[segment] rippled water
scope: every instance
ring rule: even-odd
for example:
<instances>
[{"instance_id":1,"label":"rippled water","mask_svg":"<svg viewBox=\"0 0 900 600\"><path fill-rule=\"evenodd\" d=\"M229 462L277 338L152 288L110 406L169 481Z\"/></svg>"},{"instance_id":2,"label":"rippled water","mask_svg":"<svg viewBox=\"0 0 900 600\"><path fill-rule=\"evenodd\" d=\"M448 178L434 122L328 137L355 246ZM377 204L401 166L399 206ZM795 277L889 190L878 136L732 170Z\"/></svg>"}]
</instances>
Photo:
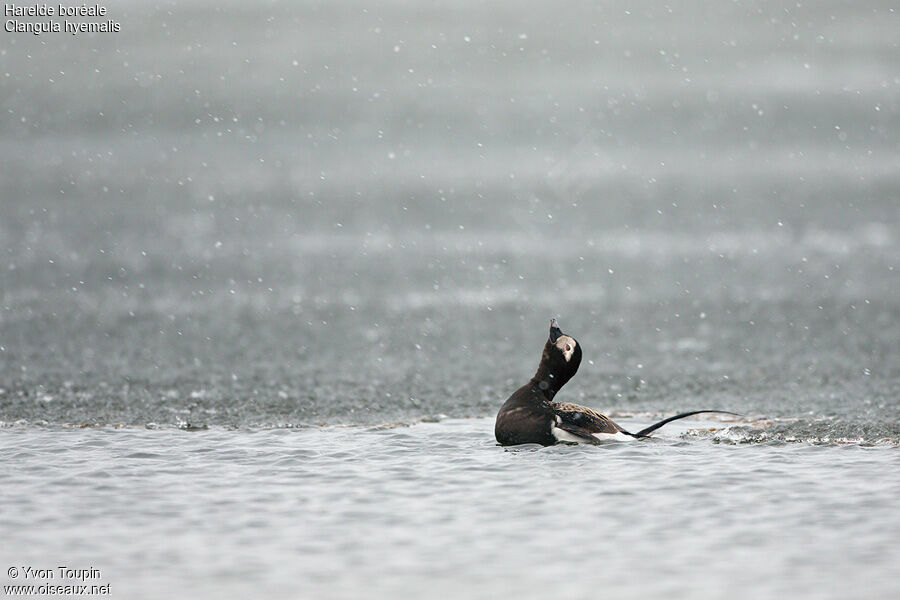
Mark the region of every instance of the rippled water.
<instances>
[{"instance_id":1,"label":"rippled water","mask_svg":"<svg viewBox=\"0 0 900 600\"><path fill-rule=\"evenodd\" d=\"M107 6L124 31L117 35L0 35L0 558L8 565L97 567L119 597L515 597L576 596L890 598L899 597L900 283L900 97L895 0L791 2L485 2L238 2L124 0ZM675 412L712 407L748 415L734 422L681 422L667 426L654 441L507 451L494 445L491 419L504 399L533 373L553 315L584 349L582 368L558 398L598 408L635 427Z\"/></svg>"},{"instance_id":2,"label":"rippled water","mask_svg":"<svg viewBox=\"0 0 900 600\"><path fill-rule=\"evenodd\" d=\"M713 427L724 440L731 424L720 422L673 423L652 440L581 446L500 448L491 437L492 419L467 419L393 427L340 427L258 430L33 429L13 427L0 436L2 526L6 534L0 552L3 565L72 565L97 568L118 598L180 597L377 598L448 596L478 598L606 595L699 598L717 597L894 598L898 595L900 458L895 446L717 443L696 433ZM651 419L621 419L636 428Z\"/></svg>"}]
</instances>

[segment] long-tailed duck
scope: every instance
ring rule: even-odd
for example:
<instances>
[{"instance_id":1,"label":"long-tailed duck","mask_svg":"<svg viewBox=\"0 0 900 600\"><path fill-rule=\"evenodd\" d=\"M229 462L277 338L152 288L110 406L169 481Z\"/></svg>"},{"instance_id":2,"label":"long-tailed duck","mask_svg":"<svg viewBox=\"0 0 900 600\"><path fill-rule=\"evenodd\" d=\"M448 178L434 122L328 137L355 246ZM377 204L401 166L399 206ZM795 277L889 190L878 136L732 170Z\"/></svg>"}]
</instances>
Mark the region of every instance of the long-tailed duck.
<instances>
[{"instance_id":1,"label":"long-tailed duck","mask_svg":"<svg viewBox=\"0 0 900 600\"><path fill-rule=\"evenodd\" d=\"M653 431L672 421L693 415L708 412L735 414L717 410L704 410L681 413L663 420L636 433L630 433L607 417L589 408L569 403L553 402L556 393L577 373L582 357L582 348L575 339L562 333L555 319L550 320L550 332L537 371L530 381L514 392L499 410L495 425L495 437L502 446L535 443L548 446L561 442L576 442L596 444L605 439L645 438Z\"/></svg>"}]
</instances>

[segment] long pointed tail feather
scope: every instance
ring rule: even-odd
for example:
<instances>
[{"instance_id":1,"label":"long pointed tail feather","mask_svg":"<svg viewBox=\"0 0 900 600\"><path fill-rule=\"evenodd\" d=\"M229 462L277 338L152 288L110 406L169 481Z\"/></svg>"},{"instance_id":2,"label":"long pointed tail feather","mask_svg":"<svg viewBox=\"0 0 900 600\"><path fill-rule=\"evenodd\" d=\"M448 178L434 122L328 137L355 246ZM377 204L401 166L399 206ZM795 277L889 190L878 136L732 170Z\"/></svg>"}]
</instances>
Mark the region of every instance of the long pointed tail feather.
<instances>
[{"instance_id":1,"label":"long pointed tail feather","mask_svg":"<svg viewBox=\"0 0 900 600\"><path fill-rule=\"evenodd\" d=\"M698 410L678 414L658 422L634 434L627 432L623 432L636 438L642 438L649 437L648 434L673 421L698 414L705 413L714 413L727 414L737 416L743 416L736 413L719 410Z\"/></svg>"}]
</instances>

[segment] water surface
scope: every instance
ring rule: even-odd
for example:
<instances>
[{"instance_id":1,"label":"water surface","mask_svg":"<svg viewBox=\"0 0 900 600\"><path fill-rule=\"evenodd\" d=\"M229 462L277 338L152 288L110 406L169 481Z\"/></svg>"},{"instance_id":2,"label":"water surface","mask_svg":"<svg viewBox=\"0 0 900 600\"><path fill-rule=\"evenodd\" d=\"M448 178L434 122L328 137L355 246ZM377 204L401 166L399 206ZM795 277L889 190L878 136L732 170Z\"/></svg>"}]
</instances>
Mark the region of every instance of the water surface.
<instances>
[{"instance_id":1,"label":"water surface","mask_svg":"<svg viewBox=\"0 0 900 600\"><path fill-rule=\"evenodd\" d=\"M504 448L494 445L491 419L467 419L393 427L354 427L186 432L177 430L109 429L72 430L13 428L0 437L4 484L0 491L6 535L0 557L7 564L55 565L63 557L72 564L99 568L117 597L247 597L248 593L277 598L383 598L437 594L486 599L506 595L534 597L549 589L566 597L588 597L600 593L631 597L711 597L892 598L900 591L895 569L900 557L896 500L900 491L900 460L895 446L823 445L775 443L745 444L720 421L672 425L651 441L607 443L599 447L573 446ZM650 419L622 419L636 428Z\"/></svg>"}]
</instances>

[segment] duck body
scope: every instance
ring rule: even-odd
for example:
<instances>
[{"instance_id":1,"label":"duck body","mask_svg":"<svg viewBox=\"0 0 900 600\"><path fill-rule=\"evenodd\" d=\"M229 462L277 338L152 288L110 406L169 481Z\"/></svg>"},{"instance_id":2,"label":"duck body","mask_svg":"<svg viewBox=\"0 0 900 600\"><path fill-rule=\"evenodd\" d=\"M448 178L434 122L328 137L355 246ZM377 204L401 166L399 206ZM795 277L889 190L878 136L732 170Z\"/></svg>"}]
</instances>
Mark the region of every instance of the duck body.
<instances>
[{"instance_id":1,"label":"duck body","mask_svg":"<svg viewBox=\"0 0 900 600\"><path fill-rule=\"evenodd\" d=\"M630 435L609 418L589 408L569 403L555 403L547 397L546 390L541 389L540 382L532 381L516 390L502 406L495 421L495 437L500 444L506 446L533 443L549 446L562 442L598 443L601 439L627 439Z\"/></svg>"},{"instance_id":2,"label":"duck body","mask_svg":"<svg viewBox=\"0 0 900 600\"><path fill-rule=\"evenodd\" d=\"M495 424L495 436L500 445L515 445L531 443L535 443L547 446L555 444L558 440L552 435L552 428L556 421L556 416L551 403L546 397L536 382L531 381L514 392L499 410Z\"/></svg>"}]
</instances>

